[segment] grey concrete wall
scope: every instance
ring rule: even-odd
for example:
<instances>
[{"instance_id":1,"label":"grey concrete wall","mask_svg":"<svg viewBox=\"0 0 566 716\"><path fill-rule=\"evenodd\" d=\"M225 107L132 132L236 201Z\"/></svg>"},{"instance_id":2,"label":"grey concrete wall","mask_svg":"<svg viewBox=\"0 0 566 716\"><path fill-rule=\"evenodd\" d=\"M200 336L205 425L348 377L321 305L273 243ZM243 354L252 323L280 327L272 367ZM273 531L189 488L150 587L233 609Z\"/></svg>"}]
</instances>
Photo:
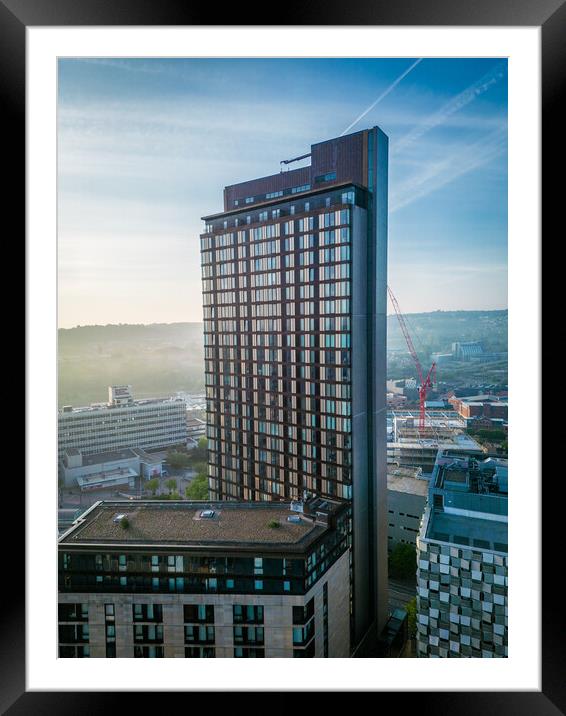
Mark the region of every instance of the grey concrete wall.
<instances>
[{"instance_id":1,"label":"grey concrete wall","mask_svg":"<svg viewBox=\"0 0 566 716\"><path fill-rule=\"evenodd\" d=\"M399 542L406 542L415 545L420 525L426 502L426 498L422 496L393 490L388 490L388 541L389 549L391 549Z\"/></svg>"}]
</instances>

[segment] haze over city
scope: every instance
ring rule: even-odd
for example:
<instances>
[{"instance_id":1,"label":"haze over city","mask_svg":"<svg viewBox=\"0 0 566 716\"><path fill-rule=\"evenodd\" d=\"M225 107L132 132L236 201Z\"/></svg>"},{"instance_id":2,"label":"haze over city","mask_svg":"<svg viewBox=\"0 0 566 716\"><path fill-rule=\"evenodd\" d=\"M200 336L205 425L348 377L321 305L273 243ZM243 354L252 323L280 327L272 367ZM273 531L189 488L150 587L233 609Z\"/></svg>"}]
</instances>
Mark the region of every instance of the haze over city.
<instances>
[{"instance_id":1,"label":"haze over city","mask_svg":"<svg viewBox=\"0 0 566 716\"><path fill-rule=\"evenodd\" d=\"M280 161L309 151L311 143L378 124L390 138L389 179L389 279L405 312L507 308L507 62L496 59L256 59L140 59L64 59L59 64L58 173L59 327L91 324L202 321L199 239L203 215L222 210L222 190L225 185L279 172Z\"/></svg>"}]
</instances>

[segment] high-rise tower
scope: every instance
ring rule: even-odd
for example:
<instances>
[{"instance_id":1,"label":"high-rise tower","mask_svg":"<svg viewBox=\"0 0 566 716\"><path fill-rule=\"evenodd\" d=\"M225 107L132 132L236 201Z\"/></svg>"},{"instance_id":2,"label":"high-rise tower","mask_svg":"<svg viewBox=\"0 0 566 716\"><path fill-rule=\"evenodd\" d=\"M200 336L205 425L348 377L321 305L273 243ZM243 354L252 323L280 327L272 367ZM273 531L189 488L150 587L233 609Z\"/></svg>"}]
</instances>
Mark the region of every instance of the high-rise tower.
<instances>
[{"instance_id":1,"label":"high-rise tower","mask_svg":"<svg viewBox=\"0 0 566 716\"><path fill-rule=\"evenodd\" d=\"M352 616L352 643L361 644L383 626L386 618L387 546L386 419L386 326L388 138L378 127L312 145L309 165L224 188L224 212L205 217L205 232L201 235L210 499L278 500L303 498L304 493L347 501L351 504ZM281 166L290 166L296 160L285 160Z\"/></svg>"}]
</instances>

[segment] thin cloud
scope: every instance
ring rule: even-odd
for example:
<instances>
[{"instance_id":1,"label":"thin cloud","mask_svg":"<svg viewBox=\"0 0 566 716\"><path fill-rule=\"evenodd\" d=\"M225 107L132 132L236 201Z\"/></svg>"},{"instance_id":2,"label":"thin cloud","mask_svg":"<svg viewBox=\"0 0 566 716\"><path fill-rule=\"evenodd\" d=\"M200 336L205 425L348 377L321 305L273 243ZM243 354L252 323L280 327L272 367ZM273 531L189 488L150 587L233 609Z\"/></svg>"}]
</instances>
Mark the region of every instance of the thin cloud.
<instances>
[{"instance_id":1,"label":"thin cloud","mask_svg":"<svg viewBox=\"0 0 566 716\"><path fill-rule=\"evenodd\" d=\"M390 214L405 207L450 183L460 177L489 163L498 157L503 155L507 147L507 133L501 130L497 130L488 136L471 145L464 147L459 146L440 160L426 163L422 171L416 174L395 189L391 197Z\"/></svg>"},{"instance_id":2,"label":"thin cloud","mask_svg":"<svg viewBox=\"0 0 566 716\"><path fill-rule=\"evenodd\" d=\"M505 62L497 62L489 71L467 88L442 106L439 110L431 115L400 140L393 145L392 152L398 152L405 150L425 134L435 128L447 122L449 118L472 102L505 76Z\"/></svg>"}]
</instances>

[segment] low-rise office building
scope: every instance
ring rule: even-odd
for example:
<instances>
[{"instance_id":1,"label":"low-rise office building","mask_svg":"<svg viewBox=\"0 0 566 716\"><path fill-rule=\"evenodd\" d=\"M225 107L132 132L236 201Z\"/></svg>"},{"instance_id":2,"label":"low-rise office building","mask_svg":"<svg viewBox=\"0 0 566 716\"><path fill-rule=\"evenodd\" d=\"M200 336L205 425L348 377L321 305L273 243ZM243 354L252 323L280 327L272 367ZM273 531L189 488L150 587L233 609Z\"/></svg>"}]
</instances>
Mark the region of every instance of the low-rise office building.
<instances>
[{"instance_id":1,"label":"low-rise office building","mask_svg":"<svg viewBox=\"0 0 566 716\"><path fill-rule=\"evenodd\" d=\"M350 653L350 553L348 533L350 505L319 498L297 503L237 502L99 502L81 516L59 539L59 655L63 657L170 657L179 658L348 657Z\"/></svg>"},{"instance_id":2,"label":"low-rise office building","mask_svg":"<svg viewBox=\"0 0 566 716\"><path fill-rule=\"evenodd\" d=\"M437 456L442 451L449 450L453 455L476 456L480 458L485 454L480 444L470 436L466 434L452 434L454 435L437 438L433 437L420 439L416 438L400 438L394 442L387 442L387 454L388 464L395 464L399 466L414 467L420 467L425 475L433 472Z\"/></svg>"},{"instance_id":3,"label":"low-rise office building","mask_svg":"<svg viewBox=\"0 0 566 716\"><path fill-rule=\"evenodd\" d=\"M98 453L121 450L127 448L160 449L187 442L186 406L184 400L176 399L134 400L129 386L110 386L109 391L110 401L106 404L95 404L89 407L77 408L65 405L58 413L58 437L59 459L69 450L78 449L86 456Z\"/></svg>"},{"instance_id":4,"label":"low-rise office building","mask_svg":"<svg viewBox=\"0 0 566 716\"><path fill-rule=\"evenodd\" d=\"M415 545L426 503L429 483L427 479L422 479L422 468L399 467L392 465L388 465L387 477L388 495L388 547L390 551L399 543Z\"/></svg>"},{"instance_id":5,"label":"low-rise office building","mask_svg":"<svg viewBox=\"0 0 566 716\"><path fill-rule=\"evenodd\" d=\"M462 397L450 396L449 401L455 411L465 420L469 422L476 418L482 418L508 420L508 405L507 398L489 394L485 395L478 395Z\"/></svg>"},{"instance_id":6,"label":"low-rise office building","mask_svg":"<svg viewBox=\"0 0 566 716\"><path fill-rule=\"evenodd\" d=\"M133 448L88 455L83 455L79 449L70 449L66 451L60 466L60 473L66 488L79 486L81 490L91 490L126 485L133 488L137 477L148 479L161 475L162 469L161 457L150 454L140 448Z\"/></svg>"},{"instance_id":7,"label":"low-rise office building","mask_svg":"<svg viewBox=\"0 0 566 716\"><path fill-rule=\"evenodd\" d=\"M401 439L430 438L446 438L450 441L454 435L463 434L466 430L466 421L452 410L441 409L437 410L427 409L425 415L424 428L419 427L419 411L399 410L391 411L393 434L393 442Z\"/></svg>"},{"instance_id":8,"label":"low-rise office building","mask_svg":"<svg viewBox=\"0 0 566 716\"><path fill-rule=\"evenodd\" d=\"M439 457L430 485L428 501L417 542L417 657L506 657L508 629L507 574L508 540L507 527L507 462L503 460L464 458L442 453Z\"/></svg>"}]
</instances>

